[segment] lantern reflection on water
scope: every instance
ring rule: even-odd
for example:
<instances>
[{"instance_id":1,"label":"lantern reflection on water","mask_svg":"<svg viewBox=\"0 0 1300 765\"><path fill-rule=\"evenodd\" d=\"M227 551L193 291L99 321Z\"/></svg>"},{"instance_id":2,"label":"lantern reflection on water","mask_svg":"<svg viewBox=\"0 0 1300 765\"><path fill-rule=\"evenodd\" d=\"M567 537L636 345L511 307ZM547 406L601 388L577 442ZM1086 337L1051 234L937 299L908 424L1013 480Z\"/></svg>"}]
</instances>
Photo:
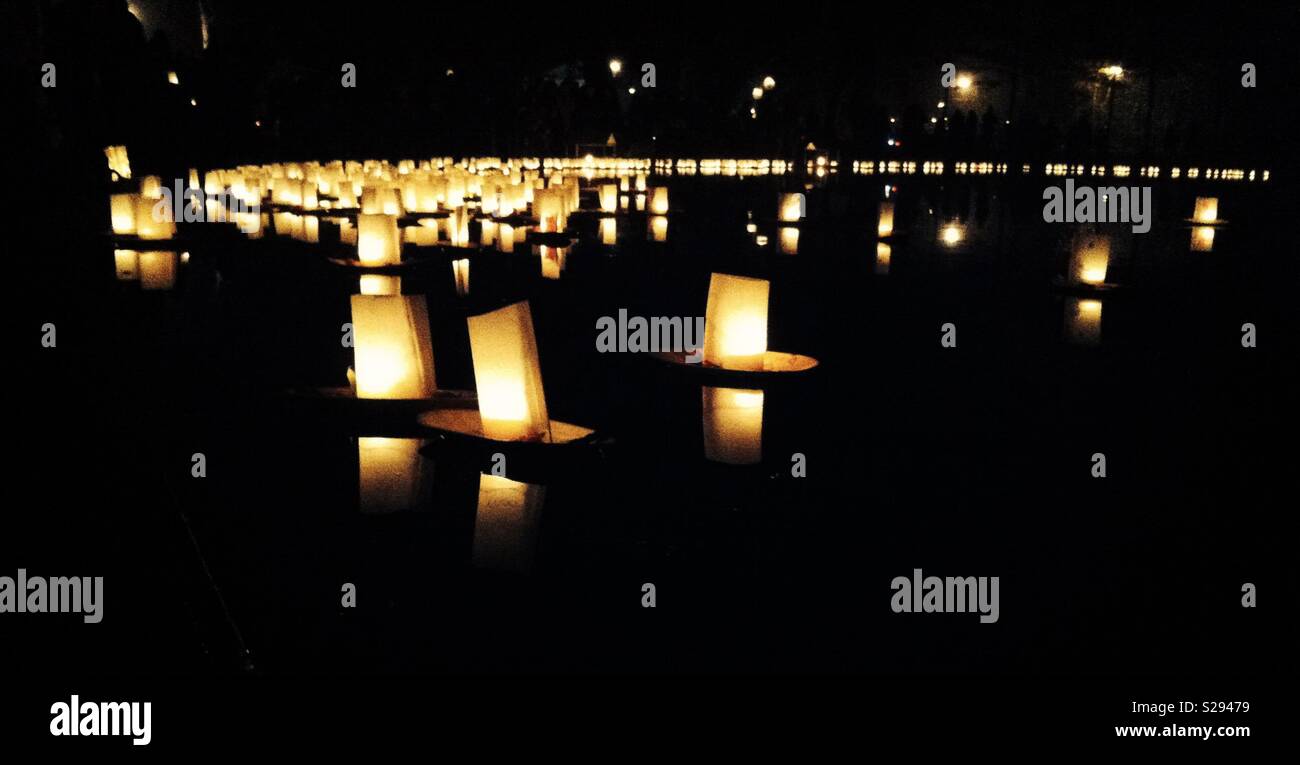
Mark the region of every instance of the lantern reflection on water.
<instances>
[{"instance_id":1,"label":"lantern reflection on water","mask_svg":"<svg viewBox=\"0 0 1300 765\"><path fill-rule=\"evenodd\" d=\"M892 248L890 244L882 242L877 242L876 247L876 255L874 269L875 273L881 275L889 275L890 267L892 252Z\"/></svg>"},{"instance_id":2,"label":"lantern reflection on water","mask_svg":"<svg viewBox=\"0 0 1300 765\"><path fill-rule=\"evenodd\" d=\"M711 279L706 309L704 351L705 362L728 369L747 370L762 370L764 355L767 349L767 316L770 284L767 280L717 273L713 273Z\"/></svg>"},{"instance_id":3,"label":"lantern reflection on water","mask_svg":"<svg viewBox=\"0 0 1300 765\"><path fill-rule=\"evenodd\" d=\"M470 262L468 258L464 258L452 261L452 267L456 290L457 294L461 296L467 295L469 291Z\"/></svg>"},{"instance_id":4,"label":"lantern reflection on water","mask_svg":"<svg viewBox=\"0 0 1300 765\"><path fill-rule=\"evenodd\" d=\"M648 240L656 242L666 242L668 234L668 218L664 215L651 215L648 220Z\"/></svg>"},{"instance_id":5,"label":"lantern reflection on water","mask_svg":"<svg viewBox=\"0 0 1300 765\"><path fill-rule=\"evenodd\" d=\"M362 274L359 279L359 290L361 295L401 295L401 277L378 274Z\"/></svg>"},{"instance_id":6,"label":"lantern reflection on water","mask_svg":"<svg viewBox=\"0 0 1300 765\"><path fill-rule=\"evenodd\" d=\"M618 188L614 183L599 185L599 202L600 208L603 213L611 214L617 212L618 192Z\"/></svg>"},{"instance_id":7,"label":"lantern reflection on water","mask_svg":"<svg viewBox=\"0 0 1300 765\"><path fill-rule=\"evenodd\" d=\"M764 394L763 390L754 390L703 386L702 393L704 440L705 457L712 461L736 465L756 464L762 460L762 433Z\"/></svg>"},{"instance_id":8,"label":"lantern reflection on water","mask_svg":"<svg viewBox=\"0 0 1300 765\"><path fill-rule=\"evenodd\" d=\"M1196 226L1192 228L1191 235L1190 249L1194 252L1212 252L1215 238L1215 231L1214 227L1208 226Z\"/></svg>"},{"instance_id":9,"label":"lantern reflection on water","mask_svg":"<svg viewBox=\"0 0 1300 765\"><path fill-rule=\"evenodd\" d=\"M1102 309L1102 301L1093 299L1067 298L1065 302L1065 336L1068 342L1078 345L1093 346L1100 344L1101 334L1100 330Z\"/></svg>"},{"instance_id":10,"label":"lantern reflection on water","mask_svg":"<svg viewBox=\"0 0 1300 765\"><path fill-rule=\"evenodd\" d=\"M356 396L363 399L418 399L431 397L436 389L435 373L427 308L423 296L379 295L352 295L351 300Z\"/></svg>"},{"instance_id":11,"label":"lantern reflection on water","mask_svg":"<svg viewBox=\"0 0 1300 765\"><path fill-rule=\"evenodd\" d=\"M545 487L511 480L504 477L480 473L478 502L472 542L472 560L475 567L498 570L527 571L532 566L539 521L545 497Z\"/></svg>"},{"instance_id":12,"label":"lantern reflection on water","mask_svg":"<svg viewBox=\"0 0 1300 765\"><path fill-rule=\"evenodd\" d=\"M138 254L135 250L121 249L115 249L114 254L115 270L118 281L132 281L140 279Z\"/></svg>"},{"instance_id":13,"label":"lantern reflection on water","mask_svg":"<svg viewBox=\"0 0 1300 765\"><path fill-rule=\"evenodd\" d=\"M141 239L148 240L167 240L173 238L176 232L176 226L173 216L172 204L169 199L150 199L142 194L135 197L135 235Z\"/></svg>"},{"instance_id":14,"label":"lantern reflection on water","mask_svg":"<svg viewBox=\"0 0 1300 765\"><path fill-rule=\"evenodd\" d=\"M418 439L375 437L358 437L359 481L359 504L362 511L368 513L389 513L417 508L428 485L428 464L419 453L422 442Z\"/></svg>"},{"instance_id":15,"label":"lantern reflection on water","mask_svg":"<svg viewBox=\"0 0 1300 765\"><path fill-rule=\"evenodd\" d=\"M798 247L800 232L799 228L791 227L780 227L779 236L780 249L782 253L792 255L798 253Z\"/></svg>"},{"instance_id":16,"label":"lantern reflection on water","mask_svg":"<svg viewBox=\"0 0 1300 765\"><path fill-rule=\"evenodd\" d=\"M178 258L177 253L170 251L140 251L138 255L138 272L142 289L163 291L173 289L176 282L178 267Z\"/></svg>"},{"instance_id":17,"label":"lantern reflection on water","mask_svg":"<svg viewBox=\"0 0 1300 765\"><path fill-rule=\"evenodd\" d=\"M509 441L549 441L549 422L530 307L526 300L482 315L468 317L470 344L483 432L490 439Z\"/></svg>"},{"instance_id":18,"label":"lantern reflection on water","mask_svg":"<svg viewBox=\"0 0 1300 765\"><path fill-rule=\"evenodd\" d=\"M600 219L599 228L601 243L605 245L615 245L617 242L617 232L616 219L612 217L605 217Z\"/></svg>"}]
</instances>

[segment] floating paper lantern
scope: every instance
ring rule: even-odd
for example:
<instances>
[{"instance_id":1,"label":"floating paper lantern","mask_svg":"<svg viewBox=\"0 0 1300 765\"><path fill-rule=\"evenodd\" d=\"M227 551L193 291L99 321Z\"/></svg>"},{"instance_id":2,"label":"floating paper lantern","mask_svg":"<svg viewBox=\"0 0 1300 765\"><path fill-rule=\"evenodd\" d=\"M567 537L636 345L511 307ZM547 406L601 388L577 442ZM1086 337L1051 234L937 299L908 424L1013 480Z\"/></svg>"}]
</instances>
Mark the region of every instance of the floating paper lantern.
<instances>
[{"instance_id":1,"label":"floating paper lantern","mask_svg":"<svg viewBox=\"0 0 1300 765\"><path fill-rule=\"evenodd\" d=\"M549 422L530 308L526 300L482 315L469 317L467 321L483 432L490 439L509 441L549 441Z\"/></svg>"},{"instance_id":2,"label":"floating paper lantern","mask_svg":"<svg viewBox=\"0 0 1300 765\"><path fill-rule=\"evenodd\" d=\"M140 251L138 255L138 271L142 289L147 290L170 290L174 288L178 273L177 253L169 251Z\"/></svg>"},{"instance_id":3,"label":"floating paper lantern","mask_svg":"<svg viewBox=\"0 0 1300 765\"><path fill-rule=\"evenodd\" d=\"M764 394L762 390L739 389L704 386L702 396L705 457L712 461L736 465L758 464L762 457L762 431Z\"/></svg>"},{"instance_id":4,"label":"floating paper lantern","mask_svg":"<svg viewBox=\"0 0 1300 765\"><path fill-rule=\"evenodd\" d=\"M431 397L436 389L435 375L427 308L422 296L385 295L381 296L355 295L351 297L356 397L364 399L418 399Z\"/></svg>"},{"instance_id":5,"label":"floating paper lantern","mask_svg":"<svg viewBox=\"0 0 1300 765\"><path fill-rule=\"evenodd\" d=\"M770 284L767 280L726 274L714 273L711 278L706 311L704 349L705 362L728 369L747 370L762 370L764 357L767 349L767 316Z\"/></svg>"},{"instance_id":6,"label":"floating paper lantern","mask_svg":"<svg viewBox=\"0 0 1300 765\"><path fill-rule=\"evenodd\" d=\"M118 178L125 179L131 179L132 175L126 146L108 146L104 151L107 158L109 168L112 173L115 173Z\"/></svg>"},{"instance_id":7,"label":"floating paper lantern","mask_svg":"<svg viewBox=\"0 0 1300 765\"><path fill-rule=\"evenodd\" d=\"M120 193L110 195L110 212L112 229L114 234L123 235L135 234L136 228L135 220L138 195L131 193Z\"/></svg>"},{"instance_id":8,"label":"floating paper lantern","mask_svg":"<svg viewBox=\"0 0 1300 765\"><path fill-rule=\"evenodd\" d=\"M461 296L467 295L469 291L470 260L467 258L455 260L451 262L455 284L457 294Z\"/></svg>"},{"instance_id":9,"label":"floating paper lantern","mask_svg":"<svg viewBox=\"0 0 1300 765\"><path fill-rule=\"evenodd\" d=\"M1191 242L1190 249L1194 252L1210 252L1213 250L1215 235L1215 228L1211 226L1196 226L1192 228L1191 237Z\"/></svg>"},{"instance_id":10,"label":"floating paper lantern","mask_svg":"<svg viewBox=\"0 0 1300 765\"><path fill-rule=\"evenodd\" d=\"M549 188L536 191L534 195L534 216L539 224L539 230L544 233L564 232L566 225L563 190L554 188Z\"/></svg>"},{"instance_id":11,"label":"floating paper lantern","mask_svg":"<svg viewBox=\"0 0 1300 765\"><path fill-rule=\"evenodd\" d=\"M158 176L151 175L140 178L140 196L153 200L159 200L162 196L162 187L161 180Z\"/></svg>"},{"instance_id":12,"label":"floating paper lantern","mask_svg":"<svg viewBox=\"0 0 1300 765\"><path fill-rule=\"evenodd\" d=\"M1069 342L1080 345L1093 346L1099 344L1102 309L1102 301L1091 299L1068 298L1065 302L1065 335Z\"/></svg>"},{"instance_id":13,"label":"floating paper lantern","mask_svg":"<svg viewBox=\"0 0 1300 765\"><path fill-rule=\"evenodd\" d=\"M1193 219L1199 223L1212 223L1217 222L1218 199L1214 197L1196 197Z\"/></svg>"},{"instance_id":14,"label":"floating paper lantern","mask_svg":"<svg viewBox=\"0 0 1300 765\"><path fill-rule=\"evenodd\" d=\"M140 239L149 240L169 240L175 235L176 228L172 206L170 200L161 198L151 199L142 194L135 197L135 233Z\"/></svg>"},{"instance_id":15,"label":"floating paper lantern","mask_svg":"<svg viewBox=\"0 0 1300 765\"><path fill-rule=\"evenodd\" d=\"M599 200L600 208L602 212L611 214L617 212L618 190L617 186L611 183L599 185Z\"/></svg>"},{"instance_id":16,"label":"floating paper lantern","mask_svg":"<svg viewBox=\"0 0 1300 765\"><path fill-rule=\"evenodd\" d=\"M798 253L798 247L800 231L797 227L781 227L779 233L779 239L780 249L783 254L793 255Z\"/></svg>"},{"instance_id":17,"label":"floating paper lantern","mask_svg":"<svg viewBox=\"0 0 1300 765\"><path fill-rule=\"evenodd\" d=\"M401 259L401 245L396 216L384 214L368 214L362 213L357 216L357 244L358 258L362 264L374 266L399 264Z\"/></svg>"},{"instance_id":18,"label":"floating paper lantern","mask_svg":"<svg viewBox=\"0 0 1300 765\"><path fill-rule=\"evenodd\" d=\"M412 509L420 506L427 482L426 460L418 453L423 441L416 439L374 437L358 437L359 479L359 504L362 511L368 513L389 513Z\"/></svg>"},{"instance_id":19,"label":"floating paper lantern","mask_svg":"<svg viewBox=\"0 0 1300 765\"><path fill-rule=\"evenodd\" d=\"M668 188L662 187L656 187L651 191L650 208L650 212L656 215L666 215L669 211Z\"/></svg>"},{"instance_id":20,"label":"floating paper lantern","mask_svg":"<svg viewBox=\"0 0 1300 765\"><path fill-rule=\"evenodd\" d=\"M500 227L498 241L498 248L501 252L506 253L513 252L515 240L515 230L513 225L503 223Z\"/></svg>"},{"instance_id":21,"label":"floating paper lantern","mask_svg":"<svg viewBox=\"0 0 1300 765\"><path fill-rule=\"evenodd\" d=\"M1098 234L1089 233L1076 236L1072 255L1070 272L1072 281L1079 284L1100 285L1105 282L1110 256L1110 237Z\"/></svg>"},{"instance_id":22,"label":"floating paper lantern","mask_svg":"<svg viewBox=\"0 0 1300 765\"><path fill-rule=\"evenodd\" d=\"M479 492L472 547L472 561L475 567L498 570L527 571L532 566L541 512L545 497L545 486L517 482L500 476L480 474Z\"/></svg>"},{"instance_id":23,"label":"floating paper lantern","mask_svg":"<svg viewBox=\"0 0 1300 765\"><path fill-rule=\"evenodd\" d=\"M779 196L778 207L778 217L781 222L797 222L805 217L805 196L801 193L784 193Z\"/></svg>"},{"instance_id":24,"label":"floating paper lantern","mask_svg":"<svg viewBox=\"0 0 1300 765\"><path fill-rule=\"evenodd\" d=\"M114 252L115 271L118 281L134 281L140 278L138 254L135 250L117 249Z\"/></svg>"},{"instance_id":25,"label":"floating paper lantern","mask_svg":"<svg viewBox=\"0 0 1300 765\"><path fill-rule=\"evenodd\" d=\"M894 228L894 202L890 201L881 201L878 215L878 237L887 237L892 236Z\"/></svg>"}]
</instances>

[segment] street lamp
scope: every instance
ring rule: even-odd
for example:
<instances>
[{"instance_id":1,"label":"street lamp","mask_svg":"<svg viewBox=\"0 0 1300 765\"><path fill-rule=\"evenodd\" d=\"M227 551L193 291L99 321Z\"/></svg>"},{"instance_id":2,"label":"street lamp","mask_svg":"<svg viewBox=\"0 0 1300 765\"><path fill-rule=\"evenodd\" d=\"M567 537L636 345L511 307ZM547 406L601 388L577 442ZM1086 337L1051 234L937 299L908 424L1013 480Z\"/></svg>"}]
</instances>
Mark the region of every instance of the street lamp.
<instances>
[{"instance_id":1,"label":"street lamp","mask_svg":"<svg viewBox=\"0 0 1300 765\"><path fill-rule=\"evenodd\" d=\"M608 61L608 66L611 73L615 78L621 75L623 65L620 59L615 58Z\"/></svg>"}]
</instances>

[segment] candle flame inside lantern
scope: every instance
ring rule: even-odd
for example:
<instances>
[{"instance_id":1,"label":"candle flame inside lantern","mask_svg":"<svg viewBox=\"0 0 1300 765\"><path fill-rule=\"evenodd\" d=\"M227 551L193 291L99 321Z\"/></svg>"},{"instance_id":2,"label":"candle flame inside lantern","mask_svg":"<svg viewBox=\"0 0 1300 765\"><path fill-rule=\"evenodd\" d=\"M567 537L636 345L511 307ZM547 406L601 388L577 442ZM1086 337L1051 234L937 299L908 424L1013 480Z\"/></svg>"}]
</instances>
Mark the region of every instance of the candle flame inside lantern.
<instances>
[{"instance_id":1,"label":"candle flame inside lantern","mask_svg":"<svg viewBox=\"0 0 1300 765\"><path fill-rule=\"evenodd\" d=\"M518 441L549 441L549 423L535 337L529 304L525 300L486 314L467 318L482 427L486 436L495 440Z\"/></svg>"},{"instance_id":2,"label":"candle flame inside lantern","mask_svg":"<svg viewBox=\"0 0 1300 765\"><path fill-rule=\"evenodd\" d=\"M767 280L716 273L711 276L706 313L704 352L705 362L730 369L747 370L762 370L764 357L767 349L767 315L770 284Z\"/></svg>"},{"instance_id":3,"label":"candle flame inside lantern","mask_svg":"<svg viewBox=\"0 0 1300 765\"><path fill-rule=\"evenodd\" d=\"M702 393L705 457L712 461L736 465L755 464L761 461L764 394L762 390L739 389L703 386Z\"/></svg>"},{"instance_id":4,"label":"candle flame inside lantern","mask_svg":"<svg viewBox=\"0 0 1300 765\"><path fill-rule=\"evenodd\" d=\"M367 399L415 399L431 397L436 389L431 339L426 305L422 296L379 295L353 295L351 299L355 374L357 397Z\"/></svg>"},{"instance_id":5,"label":"candle flame inside lantern","mask_svg":"<svg viewBox=\"0 0 1300 765\"><path fill-rule=\"evenodd\" d=\"M1194 220L1201 223L1212 223L1217 221L1217 217L1218 199L1214 197L1197 197L1195 202L1194 215Z\"/></svg>"}]
</instances>

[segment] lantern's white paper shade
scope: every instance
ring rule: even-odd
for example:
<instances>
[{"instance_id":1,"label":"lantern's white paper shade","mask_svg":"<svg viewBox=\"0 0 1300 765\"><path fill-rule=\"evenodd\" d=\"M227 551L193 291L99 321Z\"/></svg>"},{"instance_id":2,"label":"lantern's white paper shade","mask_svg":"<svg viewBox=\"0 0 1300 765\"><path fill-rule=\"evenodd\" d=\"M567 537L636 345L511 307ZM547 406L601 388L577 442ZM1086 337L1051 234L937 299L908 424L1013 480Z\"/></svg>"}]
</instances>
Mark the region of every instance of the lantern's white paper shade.
<instances>
[{"instance_id":1,"label":"lantern's white paper shade","mask_svg":"<svg viewBox=\"0 0 1300 765\"><path fill-rule=\"evenodd\" d=\"M1195 205L1193 218L1196 222L1203 223L1211 223L1217 220L1218 199L1214 197L1197 197L1195 201Z\"/></svg>"},{"instance_id":2,"label":"lantern's white paper shade","mask_svg":"<svg viewBox=\"0 0 1300 765\"><path fill-rule=\"evenodd\" d=\"M358 437L360 510L367 513L389 513L413 509L419 506L426 482L426 474L431 468L419 453L422 442L418 439L375 437Z\"/></svg>"},{"instance_id":3,"label":"lantern's white paper shade","mask_svg":"<svg viewBox=\"0 0 1300 765\"><path fill-rule=\"evenodd\" d=\"M482 315L467 317L480 414L485 435L496 440L549 440L549 423L534 331L529 304L525 300Z\"/></svg>"},{"instance_id":4,"label":"lantern's white paper shade","mask_svg":"<svg viewBox=\"0 0 1300 765\"><path fill-rule=\"evenodd\" d=\"M778 209L780 222L795 222L805 218L805 196L801 193L784 193L779 196Z\"/></svg>"},{"instance_id":5,"label":"lantern's white paper shade","mask_svg":"<svg viewBox=\"0 0 1300 765\"><path fill-rule=\"evenodd\" d=\"M739 389L704 386L702 396L703 410L704 444L706 458L712 461L738 465L753 464L761 461L762 431L764 392L760 390Z\"/></svg>"},{"instance_id":6,"label":"lantern's white paper shade","mask_svg":"<svg viewBox=\"0 0 1300 765\"><path fill-rule=\"evenodd\" d=\"M1072 281L1077 284L1101 285L1105 282L1110 257L1111 243L1108 236L1092 233L1081 233L1074 238L1070 270Z\"/></svg>"},{"instance_id":7,"label":"lantern's white paper shade","mask_svg":"<svg viewBox=\"0 0 1300 765\"><path fill-rule=\"evenodd\" d=\"M147 290L169 290L175 287L178 268L178 254L170 251L140 251L138 255L138 271L142 289Z\"/></svg>"},{"instance_id":8,"label":"lantern's white paper shade","mask_svg":"<svg viewBox=\"0 0 1300 765\"><path fill-rule=\"evenodd\" d=\"M121 235L135 234L136 226L135 221L138 195L131 193L120 193L110 195L110 204L111 222L113 233Z\"/></svg>"},{"instance_id":9,"label":"lantern's white paper shade","mask_svg":"<svg viewBox=\"0 0 1300 765\"><path fill-rule=\"evenodd\" d=\"M434 363L426 302L422 296L382 295L352 295L351 306L357 398L367 399L418 399L431 397L436 389Z\"/></svg>"},{"instance_id":10,"label":"lantern's white paper shade","mask_svg":"<svg viewBox=\"0 0 1300 765\"><path fill-rule=\"evenodd\" d=\"M882 201L880 205L878 216L878 236L883 237L887 237L893 235L894 225L894 202L890 201Z\"/></svg>"},{"instance_id":11,"label":"lantern's white paper shade","mask_svg":"<svg viewBox=\"0 0 1300 765\"><path fill-rule=\"evenodd\" d=\"M478 568L513 571L526 571L532 566L537 539L538 528L545 497L545 486L517 482L500 476L480 474L479 494L472 549L472 562Z\"/></svg>"},{"instance_id":12,"label":"lantern's white paper shade","mask_svg":"<svg viewBox=\"0 0 1300 765\"><path fill-rule=\"evenodd\" d=\"M730 369L747 370L762 370L764 356L767 349L767 322L769 282L762 279L714 273L711 278L706 311L704 353L706 363Z\"/></svg>"},{"instance_id":13,"label":"lantern's white paper shade","mask_svg":"<svg viewBox=\"0 0 1300 765\"><path fill-rule=\"evenodd\" d=\"M395 265L401 262L401 244L396 216L383 214L362 214L357 217L357 236L358 258L364 265Z\"/></svg>"},{"instance_id":14,"label":"lantern's white paper shade","mask_svg":"<svg viewBox=\"0 0 1300 765\"><path fill-rule=\"evenodd\" d=\"M651 191L650 212L656 215L665 215L669 212L668 189L665 187L656 187Z\"/></svg>"},{"instance_id":15,"label":"lantern's white paper shade","mask_svg":"<svg viewBox=\"0 0 1300 765\"><path fill-rule=\"evenodd\" d=\"M614 184L603 184L599 186L599 201L601 211L605 213L614 213L617 211L618 197L618 187Z\"/></svg>"},{"instance_id":16,"label":"lantern's white paper shade","mask_svg":"<svg viewBox=\"0 0 1300 765\"><path fill-rule=\"evenodd\" d=\"M141 195L136 197L135 232L140 239L149 240L165 240L170 239L175 235L176 227L174 219L174 212L170 198L151 199Z\"/></svg>"}]
</instances>

